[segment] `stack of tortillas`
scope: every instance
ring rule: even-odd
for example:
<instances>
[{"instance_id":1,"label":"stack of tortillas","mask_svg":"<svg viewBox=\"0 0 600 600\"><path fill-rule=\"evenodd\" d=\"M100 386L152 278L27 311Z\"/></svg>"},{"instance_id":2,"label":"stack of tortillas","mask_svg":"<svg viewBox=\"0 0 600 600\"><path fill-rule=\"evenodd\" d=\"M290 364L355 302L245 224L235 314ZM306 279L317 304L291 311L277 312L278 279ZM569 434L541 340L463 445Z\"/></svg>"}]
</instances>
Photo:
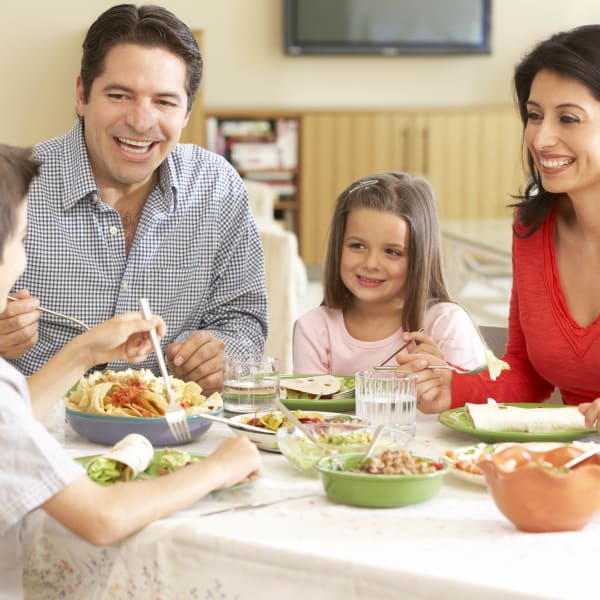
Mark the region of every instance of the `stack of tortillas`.
<instances>
[{"instance_id":1,"label":"stack of tortillas","mask_svg":"<svg viewBox=\"0 0 600 600\"><path fill-rule=\"evenodd\" d=\"M280 386L282 390L293 390L309 397L327 397L338 392L341 386L341 382L339 378L331 375L314 376L297 378L281 379ZM282 397L287 397L282 393Z\"/></svg>"},{"instance_id":2,"label":"stack of tortillas","mask_svg":"<svg viewBox=\"0 0 600 600\"><path fill-rule=\"evenodd\" d=\"M484 404L466 404L467 412L475 428L488 431L504 431L537 433L582 430L586 429L584 417L575 406L567 406L554 408L548 407L539 407L525 408L502 405L494 403Z\"/></svg>"}]
</instances>

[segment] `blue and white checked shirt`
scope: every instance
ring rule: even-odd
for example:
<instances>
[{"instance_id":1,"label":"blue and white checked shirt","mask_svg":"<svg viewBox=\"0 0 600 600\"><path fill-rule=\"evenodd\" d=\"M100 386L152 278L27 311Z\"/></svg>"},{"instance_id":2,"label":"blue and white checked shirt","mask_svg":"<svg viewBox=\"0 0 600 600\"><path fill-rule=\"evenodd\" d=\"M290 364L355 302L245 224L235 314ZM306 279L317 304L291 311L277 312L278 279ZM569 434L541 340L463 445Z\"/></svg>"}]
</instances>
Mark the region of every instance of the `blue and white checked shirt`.
<instances>
[{"instance_id":1,"label":"blue and white checked shirt","mask_svg":"<svg viewBox=\"0 0 600 600\"><path fill-rule=\"evenodd\" d=\"M228 355L262 351L267 333L267 301L262 247L243 184L237 173L222 157L190 144L179 144L160 167L160 183L147 199L129 255L125 254L125 239L119 213L101 200L90 166L83 137L83 125L79 122L69 133L36 146L34 155L43 161L41 173L30 189L28 211L28 230L25 243L28 260L27 269L12 289L27 288L46 307L77 318L92 326L120 313L140 310L139 297L147 297L153 312L162 316L168 326L162 348L174 341L181 342L197 330L208 330L223 341ZM67 342L82 331L70 322L42 313L39 328L39 342L21 358L11 362L27 376L40 368ZM138 368L147 367L158 373L155 358L153 354ZM107 368L123 369L124 363L110 363Z\"/></svg>"}]
</instances>

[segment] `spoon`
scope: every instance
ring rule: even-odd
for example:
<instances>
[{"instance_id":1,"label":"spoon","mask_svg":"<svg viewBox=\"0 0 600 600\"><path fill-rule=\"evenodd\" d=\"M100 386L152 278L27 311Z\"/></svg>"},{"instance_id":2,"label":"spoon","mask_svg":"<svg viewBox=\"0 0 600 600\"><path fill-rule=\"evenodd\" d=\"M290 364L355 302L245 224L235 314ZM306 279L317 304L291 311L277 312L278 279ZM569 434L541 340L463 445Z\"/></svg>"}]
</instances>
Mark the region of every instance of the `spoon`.
<instances>
[{"instance_id":1,"label":"spoon","mask_svg":"<svg viewBox=\"0 0 600 600\"><path fill-rule=\"evenodd\" d=\"M563 465L563 467L569 468L569 469L591 457L600 452L600 444L598 446L572 459Z\"/></svg>"},{"instance_id":2,"label":"spoon","mask_svg":"<svg viewBox=\"0 0 600 600\"><path fill-rule=\"evenodd\" d=\"M319 446L321 445L316 435L313 431L308 428L295 416L293 412L288 409L279 399L275 399L273 403L283 415L285 415L291 423L299 429L310 441Z\"/></svg>"},{"instance_id":3,"label":"spoon","mask_svg":"<svg viewBox=\"0 0 600 600\"><path fill-rule=\"evenodd\" d=\"M367 450L356 466L357 469L362 469L371 457L382 434L385 427L385 424L381 424L376 427L371 442Z\"/></svg>"}]
</instances>

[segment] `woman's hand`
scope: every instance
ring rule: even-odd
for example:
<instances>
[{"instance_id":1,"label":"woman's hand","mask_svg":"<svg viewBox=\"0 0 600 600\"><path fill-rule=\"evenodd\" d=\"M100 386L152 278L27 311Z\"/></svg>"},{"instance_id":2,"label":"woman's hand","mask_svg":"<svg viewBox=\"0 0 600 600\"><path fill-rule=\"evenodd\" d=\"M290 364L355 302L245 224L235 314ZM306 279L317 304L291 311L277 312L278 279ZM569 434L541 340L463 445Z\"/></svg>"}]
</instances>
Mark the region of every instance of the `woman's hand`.
<instances>
[{"instance_id":1,"label":"woman's hand","mask_svg":"<svg viewBox=\"0 0 600 600\"><path fill-rule=\"evenodd\" d=\"M600 398L596 398L593 402L582 403L578 405L579 411L584 415L585 419L585 423L586 427L591 429L594 428L600 430Z\"/></svg>"},{"instance_id":2,"label":"woman's hand","mask_svg":"<svg viewBox=\"0 0 600 600\"><path fill-rule=\"evenodd\" d=\"M417 407L424 413L439 413L449 409L451 405L451 384L453 372L447 369L432 369L427 367L431 365L439 365L446 364L437 355L424 353L420 352L406 355L397 355L396 360L403 370L414 372L417 376Z\"/></svg>"},{"instance_id":3,"label":"woman's hand","mask_svg":"<svg viewBox=\"0 0 600 600\"><path fill-rule=\"evenodd\" d=\"M153 350L149 333L152 328L156 327L159 338L163 337L166 331L165 322L159 317L154 315L152 320L146 320L140 312L119 314L118 315L80 335L74 340L89 357L89 367L99 364L120 360L132 363L138 363L144 360Z\"/></svg>"}]
</instances>

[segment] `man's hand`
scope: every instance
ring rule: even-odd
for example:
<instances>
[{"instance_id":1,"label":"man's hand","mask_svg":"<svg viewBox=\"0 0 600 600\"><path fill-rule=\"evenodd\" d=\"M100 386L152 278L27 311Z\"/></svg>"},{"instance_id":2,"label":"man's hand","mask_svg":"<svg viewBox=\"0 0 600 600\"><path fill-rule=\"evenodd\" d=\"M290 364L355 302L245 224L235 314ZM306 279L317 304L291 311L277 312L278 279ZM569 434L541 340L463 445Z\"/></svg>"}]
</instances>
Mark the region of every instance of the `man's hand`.
<instances>
[{"instance_id":1,"label":"man's hand","mask_svg":"<svg viewBox=\"0 0 600 600\"><path fill-rule=\"evenodd\" d=\"M224 357L224 346L223 342L206 331L197 331L189 337L182 343L173 343L167 346L167 358L171 372L176 377L185 381L195 381L202 387L203 393L207 396L216 391L221 392L223 383L222 372Z\"/></svg>"},{"instance_id":2,"label":"man's hand","mask_svg":"<svg viewBox=\"0 0 600 600\"><path fill-rule=\"evenodd\" d=\"M28 290L21 290L10 295L19 299L15 301L7 301L6 309L0 315L0 356L6 359L14 359L19 358L38 342L38 323L40 316L38 299L30 296Z\"/></svg>"}]
</instances>

